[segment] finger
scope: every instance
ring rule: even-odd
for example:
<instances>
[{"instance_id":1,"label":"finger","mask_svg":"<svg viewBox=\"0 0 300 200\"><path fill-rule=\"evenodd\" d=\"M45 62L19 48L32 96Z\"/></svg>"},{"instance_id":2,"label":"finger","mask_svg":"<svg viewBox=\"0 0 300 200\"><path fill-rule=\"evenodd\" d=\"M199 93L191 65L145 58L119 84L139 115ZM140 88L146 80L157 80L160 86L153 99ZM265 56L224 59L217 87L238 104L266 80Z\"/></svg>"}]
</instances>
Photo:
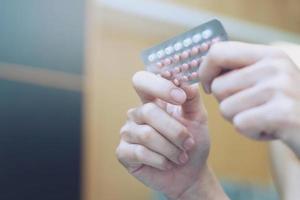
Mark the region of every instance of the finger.
<instances>
[{"instance_id":1,"label":"finger","mask_svg":"<svg viewBox=\"0 0 300 200\"><path fill-rule=\"evenodd\" d=\"M183 150L190 150L194 145L194 141L191 135L188 133L187 128L180 123L175 119L169 115L166 111L162 110L160 107L153 103L147 103L139 108L131 111L132 112L128 113L129 118L136 122L138 124L146 124L152 127L164 137L179 148Z\"/></svg>"},{"instance_id":2,"label":"finger","mask_svg":"<svg viewBox=\"0 0 300 200\"><path fill-rule=\"evenodd\" d=\"M263 57L269 52L269 48L261 45L248 44L244 43L236 42L221 42L212 46L207 55L201 64L198 71L201 82L205 88L206 92L211 92L211 83L213 79L220 75L223 70L231 70L241 68L253 64L259 60Z\"/></svg>"},{"instance_id":3,"label":"finger","mask_svg":"<svg viewBox=\"0 0 300 200\"><path fill-rule=\"evenodd\" d=\"M182 114L185 119L188 119L193 120L197 118L198 118L202 121L206 121L207 119L207 112L200 96L199 86L198 84L195 84L191 85L183 85L182 87L185 92L187 96L187 100L183 103L181 107L182 109Z\"/></svg>"},{"instance_id":4,"label":"finger","mask_svg":"<svg viewBox=\"0 0 300 200\"><path fill-rule=\"evenodd\" d=\"M277 124L276 126L277 121L275 116L274 118L274 107L270 104L268 103L245 111L240 113L234 117L233 122L237 130L246 136L250 138L258 140L273 139L277 138L276 130Z\"/></svg>"},{"instance_id":5,"label":"finger","mask_svg":"<svg viewBox=\"0 0 300 200\"><path fill-rule=\"evenodd\" d=\"M150 150L147 148L141 145L135 144L130 144L122 141L118 147L116 151L116 154L118 159L122 165L130 171L133 171L139 168L143 165L145 165L153 167L157 169L164 170L168 170L172 168L174 166L166 158L159 154Z\"/></svg>"},{"instance_id":6,"label":"finger","mask_svg":"<svg viewBox=\"0 0 300 200\"><path fill-rule=\"evenodd\" d=\"M152 151L164 156L165 157L177 164L184 164L186 163L188 159L188 155L172 144L166 139L162 136L154 129L151 127L147 125L139 125L132 122L124 126L121 131L122 138L129 143L138 144L139 144L146 147Z\"/></svg>"},{"instance_id":7,"label":"finger","mask_svg":"<svg viewBox=\"0 0 300 200\"><path fill-rule=\"evenodd\" d=\"M274 94L274 90L272 88L271 83L264 83L244 90L233 95L227 98L220 103L220 110L223 116L228 119L231 120L237 114L250 109L261 105L264 104L272 98Z\"/></svg>"},{"instance_id":8,"label":"finger","mask_svg":"<svg viewBox=\"0 0 300 200\"><path fill-rule=\"evenodd\" d=\"M141 99L143 103L146 103L154 100L158 98L163 100L169 103L176 104L176 105L181 104L186 100L186 95L184 91L180 88L176 86L170 81L163 78L152 73L144 71L141 71L134 74L132 81L133 81L133 85Z\"/></svg>"},{"instance_id":9,"label":"finger","mask_svg":"<svg viewBox=\"0 0 300 200\"><path fill-rule=\"evenodd\" d=\"M221 101L230 96L242 90L249 88L262 81L267 81L268 77L272 77L276 73L276 69L272 65L272 61L265 59L254 64L241 69L233 70L229 72L214 79L212 83L211 88L212 92L217 99Z\"/></svg>"}]
</instances>

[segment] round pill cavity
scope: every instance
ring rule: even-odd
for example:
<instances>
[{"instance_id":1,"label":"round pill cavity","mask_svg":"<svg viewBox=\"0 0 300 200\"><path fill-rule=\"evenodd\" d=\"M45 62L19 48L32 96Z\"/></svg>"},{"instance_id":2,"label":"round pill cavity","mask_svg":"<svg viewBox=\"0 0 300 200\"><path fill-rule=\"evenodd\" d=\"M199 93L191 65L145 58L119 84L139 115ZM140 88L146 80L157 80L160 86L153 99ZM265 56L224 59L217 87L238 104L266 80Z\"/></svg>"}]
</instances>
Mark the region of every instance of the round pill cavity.
<instances>
[{"instance_id":1,"label":"round pill cavity","mask_svg":"<svg viewBox=\"0 0 300 200\"><path fill-rule=\"evenodd\" d=\"M187 71L189 69L189 65L186 63L184 63L181 67L182 71Z\"/></svg>"},{"instance_id":2,"label":"round pill cavity","mask_svg":"<svg viewBox=\"0 0 300 200\"><path fill-rule=\"evenodd\" d=\"M161 50L157 52L157 57L160 59L165 56L165 54L163 50Z\"/></svg>"},{"instance_id":3,"label":"round pill cavity","mask_svg":"<svg viewBox=\"0 0 300 200\"><path fill-rule=\"evenodd\" d=\"M186 47L189 47L192 43L192 39L191 38L187 38L183 41L183 45Z\"/></svg>"},{"instance_id":4,"label":"round pill cavity","mask_svg":"<svg viewBox=\"0 0 300 200\"><path fill-rule=\"evenodd\" d=\"M156 55L155 54L151 54L148 56L148 60L151 62L155 61L156 57Z\"/></svg>"},{"instance_id":5,"label":"round pill cavity","mask_svg":"<svg viewBox=\"0 0 300 200\"><path fill-rule=\"evenodd\" d=\"M156 65L158 68L162 68L163 67L163 63L161 62L157 62Z\"/></svg>"},{"instance_id":6,"label":"round pill cavity","mask_svg":"<svg viewBox=\"0 0 300 200\"><path fill-rule=\"evenodd\" d=\"M207 43L204 43L200 45L200 51L202 52L206 52L207 51L209 47Z\"/></svg>"},{"instance_id":7,"label":"round pill cavity","mask_svg":"<svg viewBox=\"0 0 300 200\"><path fill-rule=\"evenodd\" d=\"M170 65L172 62L170 58L165 58L167 59L164 59L163 63L166 67L166 65Z\"/></svg>"},{"instance_id":8,"label":"round pill cavity","mask_svg":"<svg viewBox=\"0 0 300 200\"><path fill-rule=\"evenodd\" d=\"M180 67L175 67L174 69L174 73L176 73L176 74L181 72L181 71Z\"/></svg>"},{"instance_id":9,"label":"round pill cavity","mask_svg":"<svg viewBox=\"0 0 300 200\"><path fill-rule=\"evenodd\" d=\"M193 67L198 67L199 63L198 60L194 59L193 61L192 59L191 65L190 63L191 67L195 68Z\"/></svg>"},{"instance_id":10,"label":"round pill cavity","mask_svg":"<svg viewBox=\"0 0 300 200\"><path fill-rule=\"evenodd\" d=\"M180 51L181 50L183 46L181 42L177 42L174 46L175 51Z\"/></svg>"},{"instance_id":11,"label":"round pill cavity","mask_svg":"<svg viewBox=\"0 0 300 200\"><path fill-rule=\"evenodd\" d=\"M186 51L183 52L180 57L183 59L187 59L189 57L190 53L187 49Z\"/></svg>"},{"instance_id":12,"label":"round pill cavity","mask_svg":"<svg viewBox=\"0 0 300 200\"><path fill-rule=\"evenodd\" d=\"M165 50L165 53L168 55L172 54L174 51L173 47L172 46L168 46Z\"/></svg>"},{"instance_id":13,"label":"round pill cavity","mask_svg":"<svg viewBox=\"0 0 300 200\"><path fill-rule=\"evenodd\" d=\"M169 71L164 71L164 73L163 71L161 75L165 78L170 78L172 75L173 74Z\"/></svg>"},{"instance_id":14,"label":"round pill cavity","mask_svg":"<svg viewBox=\"0 0 300 200\"><path fill-rule=\"evenodd\" d=\"M177 54L176 53L173 57L174 62L176 63L180 61L180 56Z\"/></svg>"},{"instance_id":15,"label":"round pill cavity","mask_svg":"<svg viewBox=\"0 0 300 200\"><path fill-rule=\"evenodd\" d=\"M176 77L173 81L176 86L179 86L180 84L179 80L178 80Z\"/></svg>"},{"instance_id":16,"label":"round pill cavity","mask_svg":"<svg viewBox=\"0 0 300 200\"><path fill-rule=\"evenodd\" d=\"M198 73L197 72L193 72L191 75L192 80L193 79L197 79L198 77Z\"/></svg>"},{"instance_id":17,"label":"round pill cavity","mask_svg":"<svg viewBox=\"0 0 300 200\"><path fill-rule=\"evenodd\" d=\"M213 34L212 30L208 29L202 32L202 37L205 39L209 39L212 35Z\"/></svg>"},{"instance_id":18,"label":"round pill cavity","mask_svg":"<svg viewBox=\"0 0 300 200\"><path fill-rule=\"evenodd\" d=\"M195 43L199 43L200 42L202 38L200 33L195 34L192 38L193 42Z\"/></svg>"},{"instance_id":19,"label":"round pill cavity","mask_svg":"<svg viewBox=\"0 0 300 200\"><path fill-rule=\"evenodd\" d=\"M197 47L193 47L191 51L191 55L194 56L198 54L199 53L199 49Z\"/></svg>"}]
</instances>

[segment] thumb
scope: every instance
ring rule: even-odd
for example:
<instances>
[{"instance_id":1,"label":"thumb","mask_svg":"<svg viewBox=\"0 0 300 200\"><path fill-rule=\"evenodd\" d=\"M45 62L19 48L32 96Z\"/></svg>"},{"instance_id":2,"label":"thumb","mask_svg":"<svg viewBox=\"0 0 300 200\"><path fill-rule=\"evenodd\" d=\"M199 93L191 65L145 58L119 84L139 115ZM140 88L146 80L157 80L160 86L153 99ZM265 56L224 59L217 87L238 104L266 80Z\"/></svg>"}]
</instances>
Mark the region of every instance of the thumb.
<instances>
[{"instance_id":1,"label":"thumb","mask_svg":"<svg viewBox=\"0 0 300 200\"><path fill-rule=\"evenodd\" d=\"M199 118L202 121L206 121L207 119L207 112L201 99L200 95L199 86L198 84L193 84L195 85L182 85L182 89L186 92L187 97L186 101L182 104L181 109L182 107L182 116L187 119L192 120Z\"/></svg>"}]
</instances>

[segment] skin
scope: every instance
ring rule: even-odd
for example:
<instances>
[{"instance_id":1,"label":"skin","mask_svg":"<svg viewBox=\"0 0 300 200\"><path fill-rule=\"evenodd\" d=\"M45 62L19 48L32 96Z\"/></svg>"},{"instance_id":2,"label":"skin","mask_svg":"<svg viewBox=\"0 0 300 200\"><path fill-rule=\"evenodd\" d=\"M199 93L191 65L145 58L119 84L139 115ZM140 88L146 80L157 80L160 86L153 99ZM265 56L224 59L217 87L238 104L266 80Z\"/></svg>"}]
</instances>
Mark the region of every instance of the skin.
<instances>
[{"instance_id":1,"label":"skin","mask_svg":"<svg viewBox=\"0 0 300 200\"><path fill-rule=\"evenodd\" d=\"M207 115L200 99L198 86L180 88L174 85L171 81L167 80L148 72L142 71L136 73L133 77L133 85L142 102L141 106L129 110L127 114L129 119L121 129L121 140L116 152L118 159L131 174L147 186L157 191L163 192L168 199L200 199L227 199L218 182L208 167L206 163L209 151L210 145L207 123Z\"/></svg>"},{"instance_id":2,"label":"skin","mask_svg":"<svg viewBox=\"0 0 300 200\"><path fill-rule=\"evenodd\" d=\"M183 85L179 88L170 81L150 73L141 71L135 74L133 78L133 85L143 104L128 111L128 120L120 131L121 140L116 152L118 159L131 174L147 186L157 191L163 192L168 199L185 199L189 200L198 199L227 199L218 182L206 163L209 152L210 143L207 125L207 117L206 112L201 102L197 86L190 87ZM279 139L287 145L300 157L300 77L300 73L296 66L289 57L279 50L266 46L234 42L222 42L213 45L201 64L199 71L201 82L206 92L214 95L220 103L220 109L223 116L234 125L241 134L256 140L272 140ZM188 145L184 145L186 141L190 141Z\"/></svg>"},{"instance_id":3,"label":"skin","mask_svg":"<svg viewBox=\"0 0 300 200\"><path fill-rule=\"evenodd\" d=\"M292 151L284 144L280 141L275 141L270 143L269 148L273 171L273 176L275 183L277 187L282 200L295 200L299 199L300 193L299 187L300 183L300 162Z\"/></svg>"},{"instance_id":4,"label":"skin","mask_svg":"<svg viewBox=\"0 0 300 200\"><path fill-rule=\"evenodd\" d=\"M199 74L202 85L207 93L211 93L217 98L220 103L220 110L223 116L234 125L239 132L248 137L258 140L266 140L279 139L285 143L300 157L300 86L300 72L298 68L285 53L273 47L235 42L221 42L212 46L206 57L200 67Z\"/></svg>"}]
</instances>

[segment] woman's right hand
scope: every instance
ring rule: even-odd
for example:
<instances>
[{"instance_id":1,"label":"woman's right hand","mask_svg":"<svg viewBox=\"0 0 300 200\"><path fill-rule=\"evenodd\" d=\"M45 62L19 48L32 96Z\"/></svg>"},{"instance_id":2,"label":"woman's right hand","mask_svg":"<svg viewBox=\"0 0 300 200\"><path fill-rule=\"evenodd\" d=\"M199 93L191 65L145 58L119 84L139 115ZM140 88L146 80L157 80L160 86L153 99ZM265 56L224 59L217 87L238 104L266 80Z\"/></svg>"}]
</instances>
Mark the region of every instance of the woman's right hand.
<instances>
[{"instance_id":1,"label":"woman's right hand","mask_svg":"<svg viewBox=\"0 0 300 200\"><path fill-rule=\"evenodd\" d=\"M148 72L143 71L135 73L133 80L134 87L141 99L143 104L128 111L128 120L120 131L121 135L121 140L116 152L118 159L131 174L146 185L154 190L162 192L169 199L227 199L217 181L208 168L206 163L209 151L210 143L208 132L206 111L200 101L199 90L197 85L183 89L176 86L170 81Z\"/></svg>"}]
</instances>

